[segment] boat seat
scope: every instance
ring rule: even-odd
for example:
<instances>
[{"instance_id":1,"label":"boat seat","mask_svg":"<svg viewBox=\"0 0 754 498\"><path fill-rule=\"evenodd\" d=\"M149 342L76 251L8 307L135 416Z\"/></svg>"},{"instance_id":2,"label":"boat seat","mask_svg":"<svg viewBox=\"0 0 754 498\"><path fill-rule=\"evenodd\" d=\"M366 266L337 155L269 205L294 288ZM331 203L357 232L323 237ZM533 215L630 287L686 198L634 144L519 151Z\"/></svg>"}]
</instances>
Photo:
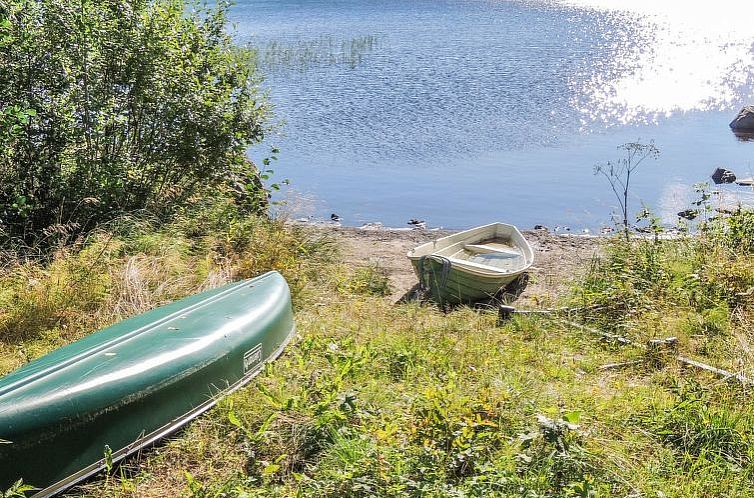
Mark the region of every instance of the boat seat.
<instances>
[{"instance_id":1,"label":"boat seat","mask_svg":"<svg viewBox=\"0 0 754 498\"><path fill-rule=\"evenodd\" d=\"M482 244L465 244L464 249L474 253L498 253L513 256L522 256L521 252L517 251L513 249L505 249L488 245Z\"/></svg>"},{"instance_id":2,"label":"boat seat","mask_svg":"<svg viewBox=\"0 0 754 498\"><path fill-rule=\"evenodd\" d=\"M514 271L519 271L514 269L497 267L492 265L478 263L473 261L468 260L454 257L447 257L446 259L452 263L450 264L456 264L460 266L464 266L478 269L483 270L489 273L510 273Z\"/></svg>"}]
</instances>

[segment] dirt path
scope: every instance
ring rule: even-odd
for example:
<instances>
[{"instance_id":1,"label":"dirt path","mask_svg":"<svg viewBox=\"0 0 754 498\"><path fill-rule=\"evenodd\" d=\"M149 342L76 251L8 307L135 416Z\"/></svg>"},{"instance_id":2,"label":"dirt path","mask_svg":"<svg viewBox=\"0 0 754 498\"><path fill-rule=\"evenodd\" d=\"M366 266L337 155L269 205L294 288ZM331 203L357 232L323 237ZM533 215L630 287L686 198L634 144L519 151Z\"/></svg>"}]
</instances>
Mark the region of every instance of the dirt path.
<instances>
[{"instance_id":1,"label":"dirt path","mask_svg":"<svg viewBox=\"0 0 754 498\"><path fill-rule=\"evenodd\" d=\"M590 261L599 251L600 238L596 237L565 235L555 235L542 230L523 232L535 252L534 264L531 270L529 283L515 306L523 308L533 308L550 306L567 288L568 284L574 277L587 269ZM390 298L396 301L417 284L417 279L406 256L407 251L420 244L443 236L453 232L429 230L359 229L357 228L334 227L330 229L344 244L343 257L350 265L359 266L371 263L377 265L387 273L390 279L392 293Z\"/></svg>"}]
</instances>

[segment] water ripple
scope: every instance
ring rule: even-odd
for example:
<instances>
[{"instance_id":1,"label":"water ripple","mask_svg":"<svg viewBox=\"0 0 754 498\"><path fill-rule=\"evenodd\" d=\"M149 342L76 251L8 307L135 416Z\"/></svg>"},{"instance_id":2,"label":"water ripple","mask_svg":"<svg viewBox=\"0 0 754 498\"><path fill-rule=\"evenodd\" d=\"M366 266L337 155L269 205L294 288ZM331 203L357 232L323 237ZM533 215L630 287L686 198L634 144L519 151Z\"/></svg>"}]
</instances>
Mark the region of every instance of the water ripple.
<instances>
[{"instance_id":1,"label":"water ripple","mask_svg":"<svg viewBox=\"0 0 754 498\"><path fill-rule=\"evenodd\" d=\"M454 196L456 205L474 201L476 193L454 191L452 182L440 186L434 173L413 176L403 170L431 170L447 166L456 174L489 174L489 178L516 179L518 187L533 193L532 205L543 206L558 198L578 212L605 209L604 205L585 200L593 182L564 176L589 172L593 163L607 159L601 136L613 147L643 131L653 134L649 138L676 140L679 147L687 147L672 126L678 116L691 116L688 126L698 134L705 133L693 113L733 112L754 95L754 31L744 20L753 18L754 6L723 0L699 6L694 2L631 0L615 8L612 0L519 1L479 0L239 0L232 13L240 39L259 48L260 60L278 117L285 121L284 134L271 139L283 149L282 163L291 178L315 184L317 171L329 171L355 182L371 182L371 189L361 189L366 202L393 195L396 186L373 172L402 177L404 183L426 178L439 195ZM489 194L490 201L503 210L508 202ZM532 178L549 178L554 183L549 188ZM530 171L528 180L513 167ZM383 202L369 213L388 209ZM669 166L674 171L683 171L680 164ZM694 160L682 152L676 157ZM555 208L534 207L537 212Z\"/></svg>"}]
</instances>

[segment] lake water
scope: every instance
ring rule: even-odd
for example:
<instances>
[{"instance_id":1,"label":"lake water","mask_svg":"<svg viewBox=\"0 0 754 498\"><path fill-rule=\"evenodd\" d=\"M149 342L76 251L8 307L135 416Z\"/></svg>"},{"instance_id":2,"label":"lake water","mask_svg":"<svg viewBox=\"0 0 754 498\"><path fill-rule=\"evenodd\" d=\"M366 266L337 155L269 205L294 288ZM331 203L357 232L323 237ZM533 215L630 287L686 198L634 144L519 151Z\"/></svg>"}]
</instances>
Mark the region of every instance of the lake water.
<instances>
[{"instance_id":1,"label":"lake water","mask_svg":"<svg viewBox=\"0 0 754 498\"><path fill-rule=\"evenodd\" d=\"M576 0L571 2L464 0L239 0L230 13L240 40L258 46L260 61L277 118L286 123L249 154L258 161L273 143L282 150L274 167L276 177L292 181L284 194L294 215L328 219L336 212L347 226L379 221L388 226L405 226L410 217L426 220L428 225L458 228L499 220L529 228L535 224L572 227L573 231L607 225L617 205L606 179L593 175L593 165L621 157L615 147L626 142L653 140L662 153L657 161L642 164L632 182L631 212L639 211L642 201L669 223L689 204L693 184L707 180L716 166L724 165L741 176L754 176L754 142L738 141L727 126L743 104L754 104L754 26L754 5L743 2L705 2Z\"/></svg>"}]
</instances>

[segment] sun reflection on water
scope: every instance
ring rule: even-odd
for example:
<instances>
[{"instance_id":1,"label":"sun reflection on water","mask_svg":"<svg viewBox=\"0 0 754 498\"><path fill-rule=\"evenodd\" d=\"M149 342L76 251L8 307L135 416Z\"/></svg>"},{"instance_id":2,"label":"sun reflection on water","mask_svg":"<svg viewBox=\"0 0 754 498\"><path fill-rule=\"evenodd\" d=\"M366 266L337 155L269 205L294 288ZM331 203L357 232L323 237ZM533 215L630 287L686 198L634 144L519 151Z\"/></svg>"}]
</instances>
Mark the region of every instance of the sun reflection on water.
<instances>
[{"instance_id":1,"label":"sun reflection on water","mask_svg":"<svg viewBox=\"0 0 754 498\"><path fill-rule=\"evenodd\" d=\"M615 60L605 62L609 67L596 67L574 105L583 115L583 125L597 121L605 124L650 123L678 112L720 110L738 105L753 94L751 76L754 68L754 26L747 20L754 19L754 3L729 1L699 2L636 0L621 2L606 0L565 0L564 4L578 9L597 10L611 16L621 16L634 25L632 39L618 39L614 48ZM576 78L577 84L584 85L583 79ZM643 38L636 44L636 37Z\"/></svg>"}]
</instances>

